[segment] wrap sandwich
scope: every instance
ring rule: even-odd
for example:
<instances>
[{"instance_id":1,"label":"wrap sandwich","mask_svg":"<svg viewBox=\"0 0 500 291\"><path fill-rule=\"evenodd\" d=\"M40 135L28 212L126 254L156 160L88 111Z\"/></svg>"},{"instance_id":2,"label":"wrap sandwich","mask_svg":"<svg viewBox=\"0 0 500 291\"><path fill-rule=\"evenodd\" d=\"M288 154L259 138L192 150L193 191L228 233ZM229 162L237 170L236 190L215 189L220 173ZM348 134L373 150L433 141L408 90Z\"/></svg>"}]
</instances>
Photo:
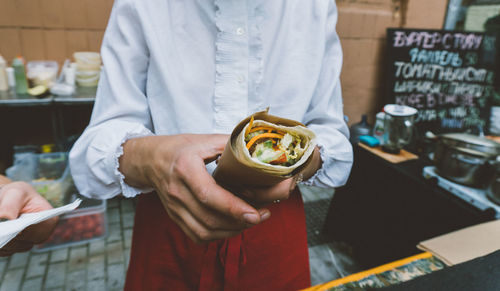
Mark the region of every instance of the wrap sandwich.
<instances>
[{"instance_id":1,"label":"wrap sandwich","mask_svg":"<svg viewBox=\"0 0 500 291\"><path fill-rule=\"evenodd\" d=\"M301 172L309 163L316 145L315 134L299 122L292 120L270 115L266 111L258 112L246 118L235 127L215 170L214 177L220 184L231 186L272 186Z\"/></svg>"}]
</instances>

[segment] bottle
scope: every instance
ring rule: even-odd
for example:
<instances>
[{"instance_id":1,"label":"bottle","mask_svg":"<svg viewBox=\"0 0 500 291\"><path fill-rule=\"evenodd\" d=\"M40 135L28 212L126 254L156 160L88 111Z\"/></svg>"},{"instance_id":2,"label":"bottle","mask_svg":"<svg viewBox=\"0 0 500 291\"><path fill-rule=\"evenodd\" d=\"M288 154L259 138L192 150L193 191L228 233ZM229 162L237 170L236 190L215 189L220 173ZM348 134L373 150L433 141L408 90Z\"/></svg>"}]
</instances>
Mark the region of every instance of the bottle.
<instances>
[{"instance_id":1,"label":"bottle","mask_svg":"<svg viewBox=\"0 0 500 291\"><path fill-rule=\"evenodd\" d=\"M362 115L362 120L358 123L351 126L350 133L350 139L351 143L355 144L359 142L359 137L363 135L369 135L371 130L371 128L368 123L367 120L367 115Z\"/></svg>"},{"instance_id":2,"label":"bottle","mask_svg":"<svg viewBox=\"0 0 500 291\"><path fill-rule=\"evenodd\" d=\"M6 70L7 66L5 59L0 55L0 91L8 91L9 88L8 83L8 79Z\"/></svg>"},{"instance_id":3,"label":"bottle","mask_svg":"<svg viewBox=\"0 0 500 291\"><path fill-rule=\"evenodd\" d=\"M376 114L376 119L375 124L373 128L373 132L372 135L379 140L380 144L383 145L384 143L384 136L385 128L384 124L385 120L385 114L384 112L380 112Z\"/></svg>"},{"instance_id":4,"label":"bottle","mask_svg":"<svg viewBox=\"0 0 500 291\"><path fill-rule=\"evenodd\" d=\"M11 67L7 67L6 70L8 82L9 90L10 88L11 92L15 92L16 87L15 74L14 69Z\"/></svg>"},{"instance_id":5,"label":"bottle","mask_svg":"<svg viewBox=\"0 0 500 291\"><path fill-rule=\"evenodd\" d=\"M19 56L14 59L12 63L12 67L14 68L16 84L16 93L19 94L27 94L28 86L28 85L26 77L26 73L24 63L24 59L20 56Z\"/></svg>"}]
</instances>

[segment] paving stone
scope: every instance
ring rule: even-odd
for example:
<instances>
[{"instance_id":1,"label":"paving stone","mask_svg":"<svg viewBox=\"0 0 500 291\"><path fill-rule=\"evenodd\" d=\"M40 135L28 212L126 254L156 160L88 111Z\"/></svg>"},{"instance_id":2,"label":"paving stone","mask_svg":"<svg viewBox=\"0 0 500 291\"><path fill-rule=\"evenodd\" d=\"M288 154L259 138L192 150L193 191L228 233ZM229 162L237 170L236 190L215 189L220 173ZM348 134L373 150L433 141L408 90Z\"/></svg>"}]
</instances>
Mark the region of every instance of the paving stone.
<instances>
[{"instance_id":1,"label":"paving stone","mask_svg":"<svg viewBox=\"0 0 500 291\"><path fill-rule=\"evenodd\" d=\"M65 282L66 272L66 264L65 262L61 262L59 263L54 263L49 265L48 271L46 277L45 284L45 288L48 289L53 288L60 287L64 286Z\"/></svg>"},{"instance_id":2,"label":"paving stone","mask_svg":"<svg viewBox=\"0 0 500 291\"><path fill-rule=\"evenodd\" d=\"M37 291L42 290L43 278L44 277L35 277L37 278L33 278L26 280L23 282L21 291Z\"/></svg>"},{"instance_id":3,"label":"paving stone","mask_svg":"<svg viewBox=\"0 0 500 291\"><path fill-rule=\"evenodd\" d=\"M7 262L6 260L2 260L1 262L0 260L0 282L2 277L3 275L5 269L6 271Z\"/></svg>"},{"instance_id":4,"label":"paving stone","mask_svg":"<svg viewBox=\"0 0 500 291\"><path fill-rule=\"evenodd\" d=\"M133 199L122 199L120 202L121 209L122 215L126 213L134 212L135 208L133 203Z\"/></svg>"},{"instance_id":5,"label":"paving stone","mask_svg":"<svg viewBox=\"0 0 500 291\"><path fill-rule=\"evenodd\" d=\"M90 281L102 279L105 279L105 258L104 254L102 254L97 256L91 257L89 259L87 270L88 270L87 275L87 280Z\"/></svg>"},{"instance_id":6,"label":"paving stone","mask_svg":"<svg viewBox=\"0 0 500 291\"><path fill-rule=\"evenodd\" d=\"M105 253L105 240L103 239L99 239L101 240L95 240L89 243L89 256L93 256L103 254Z\"/></svg>"},{"instance_id":7,"label":"paving stone","mask_svg":"<svg viewBox=\"0 0 500 291\"><path fill-rule=\"evenodd\" d=\"M123 229L124 245L126 249L130 249L131 248L132 240L133 230L131 229L125 229L124 231Z\"/></svg>"},{"instance_id":8,"label":"paving stone","mask_svg":"<svg viewBox=\"0 0 500 291\"><path fill-rule=\"evenodd\" d=\"M134 219L135 213L133 212L126 212L128 213L123 213L121 217L122 223L122 227L125 229L129 229L133 228L134 223Z\"/></svg>"},{"instance_id":9,"label":"paving stone","mask_svg":"<svg viewBox=\"0 0 500 291\"><path fill-rule=\"evenodd\" d=\"M24 272L24 269L14 269L16 270L11 270L7 271L1 283L0 287L0 291L12 291L19 290Z\"/></svg>"},{"instance_id":10,"label":"paving stone","mask_svg":"<svg viewBox=\"0 0 500 291\"><path fill-rule=\"evenodd\" d=\"M68 270L72 271L74 270L81 269L85 268L87 261L87 247L86 246L82 247L71 248L70 253L70 255L68 263Z\"/></svg>"},{"instance_id":11,"label":"paving stone","mask_svg":"<svg viewBox=\"0 0 500 291\"><path fill-rule=\"evenodd\" d=\"M46 253L42 254L33 254L30 259L27 270L26 277L29 278L40 276L44 275L46 268L48 259L48 255L49 254Z\"/></svg>"},{"instance_id":12,"label":"paving stone","mask_svg":"<svg viewBox=\"0 0 500 291\"><path fill-rule=\"evenodd\" d=\"M122 239L122 235L121 228L119 223L115 223L113 224L109 224L109 234L107 238L107 242L121 241Z\"/></svg>"},{"instance_id":13,"label":"paving stone","mask_svg":"<svg viewBox=\"0 0 500 291\"><path fill-rule=\"evenodd\" d=\"M86 280L86 270L77 270L79 271L75 271L68 274L66 282L66 286L65 290L70 291L81 291L86 290L85 286Z\"/></svg>"},{"instance_id":14,"label":"paving stone","mask_svg":"<svg viewBox=\"0 0 500 291\"><path fill-rule=\"evenodd\" d=\"M119 223L120 221L120 213L118 208L108 208L107 213L108 222L111 223Z\"/></svg>"},{"instance_id":15,"label":"paving stone","mask_svg":"<svg viewBox=\"0 0 500 291\"><path fill-rule=\"evenodd\" d=\"M107 258L108 264L112 264L122 262L124 261L123 254L122 241L117 241L119 242L108 243L107 248Z\"/></svg>"},{"instance_id":16,"label":"paving stone","mask_svg":"<svg viewBox=\"0 0 500 291\"><path fill-rule=\"evenodd\" d=\"M101 280L96 280L88 281L87 284L87 290L90 291L107 291L106 288L106 281L103 279L99 279Z\"/></svg>"},{"instance_id":17,"label":"paving stone","mask_svg":"<svg viewBox=\"0 0 500 291\"><path fill-rule=\"evenodd\" d=\"M119 205L119 200L122 200L118 197L116 198L115 198L107 200L107 207L109 208L118 207Z\"/></svg>"},{"instance_id":18,"label":"paving stone","mask_svg":"<svg viewBox=\"0 0 500 291\"><path fill-rule=\"evenodd\" d=\"M128 269L129 264L130 262L130 252L125 251L125 267L127 271Z\"/></svg>"},{"instance_id":19,"label":"paving stone","mask_svg":"<svg viewBox=\"0 0 500 291\"><path fill-rule=\"evenodd\" d=\"M53 262L66 261L68 258L68 254L69 248L60 248L62 249L53 250L51 253L50 262L53 263Z\"/></svg>"},{"instance_id":20,"label":"paving stone","mask_svg":"<svg viewBox=\"0 0 500 291\"><path fill-rule=\"evenodd\" d=\"M11 269L23 267L25 267L27 264L30 253L28 252L25 252L21 253L17 253L11 256L8 268Z\"/></svg>"},{"instance_id":21,"label":"paving stone","mask_svg":"<svg viewBox=\"0 0 500 291\"><path fill-rule=\"evenodd\" d=\"M125 275L125 269L123 264L116 264L112 265L108 265L107 270L108 277L107 284L107 290L114 289L122 289L124 285Z\"/></svg>"}]
</instances>

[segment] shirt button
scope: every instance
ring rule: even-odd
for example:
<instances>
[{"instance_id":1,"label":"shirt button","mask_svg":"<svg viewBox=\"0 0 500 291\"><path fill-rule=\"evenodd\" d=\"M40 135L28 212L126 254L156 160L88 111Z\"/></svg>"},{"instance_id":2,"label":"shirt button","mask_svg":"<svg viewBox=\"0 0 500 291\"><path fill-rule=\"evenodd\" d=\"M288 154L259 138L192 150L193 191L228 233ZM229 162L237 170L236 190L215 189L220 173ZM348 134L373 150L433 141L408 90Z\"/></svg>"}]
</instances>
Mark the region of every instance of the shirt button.
<instances>
[{"instance_id":1,"label":"shirt button","mask_svg":"<svg viewBox=\"0 0 500 291\"><path fill-rule=\"evenodd\" d=\"M236 34L241 36L241 35L245 34L245 29L241 27L239 27L238 29L237 27Z\"/></svg>"}]
</instances>

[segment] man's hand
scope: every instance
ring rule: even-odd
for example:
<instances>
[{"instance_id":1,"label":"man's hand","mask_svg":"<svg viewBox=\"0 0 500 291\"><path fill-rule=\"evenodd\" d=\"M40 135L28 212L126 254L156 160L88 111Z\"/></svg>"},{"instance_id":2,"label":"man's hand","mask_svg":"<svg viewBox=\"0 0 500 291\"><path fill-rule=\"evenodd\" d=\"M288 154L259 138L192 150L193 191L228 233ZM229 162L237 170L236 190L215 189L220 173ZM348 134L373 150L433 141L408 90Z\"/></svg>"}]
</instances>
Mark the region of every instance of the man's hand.
<instances>
[{"instance_id":1,"label":"man's hand","mask_svg":"<svg viewBox=\"0 0 500 291\"><path fill-rule=\"evenodd\" d=\"M256 207L262 207L271 203L285 200L289 198L291 193L295 189L299 176L297 175L292 178L287 179L273 186L267 187L255 187L238 190L237 191L242 197L252 205Z\"/></svg>"},{"instance_id":2,"label":"man's hand","mask_svg":"<svg viewBox=\"0 0 500 291\"><path fill-rule=\"evenodd\" d=\"M206 170L205 164L215 160L223 151L229 137L225 135L175 135L171 136L155 136L128 140L124 145L124 153L120 160L120 171L125 175L127 184L138 187L151 186L155 188L169 216L193 241L200 243L230 237L269 218L270 212L266 209L257 210L241 199L218 185Z\"/></svg>"},{"instance_id":3,"label":"man's hand","mask_svg":"<svg viewBox=\"0 0 500 291\"><path fill-rule=\"evenodd\" d=\"M40 196L32 186L24 182L11 182L0 188L0 218L14 219L18 218L21 214L26 213L37 212L52 209L52 207L44 198ZM7 256L17 252L22 252L30 250L34 244L42 242L48 238L57 224L58 218L53 218L34 225L33 225L24 230L5 246L0 249L0 256Z\"/></svg>"},{"instance_id":4,"label":"man's hand","mask_svg":"<svg viewBox=\"0 0 500 291\"><path fill-rule=\"evenodd\" d=\"M238 193L246 200L256 207L261 207L277 201L282 201L288 199L295 188L298 182L309 179L322 165L319 149L315 148L310 162L305 169L303 169L300 173L273 186L269 187L247 187L244 189L238 189L234 191Z\"/></svg>"}]
</instances>

